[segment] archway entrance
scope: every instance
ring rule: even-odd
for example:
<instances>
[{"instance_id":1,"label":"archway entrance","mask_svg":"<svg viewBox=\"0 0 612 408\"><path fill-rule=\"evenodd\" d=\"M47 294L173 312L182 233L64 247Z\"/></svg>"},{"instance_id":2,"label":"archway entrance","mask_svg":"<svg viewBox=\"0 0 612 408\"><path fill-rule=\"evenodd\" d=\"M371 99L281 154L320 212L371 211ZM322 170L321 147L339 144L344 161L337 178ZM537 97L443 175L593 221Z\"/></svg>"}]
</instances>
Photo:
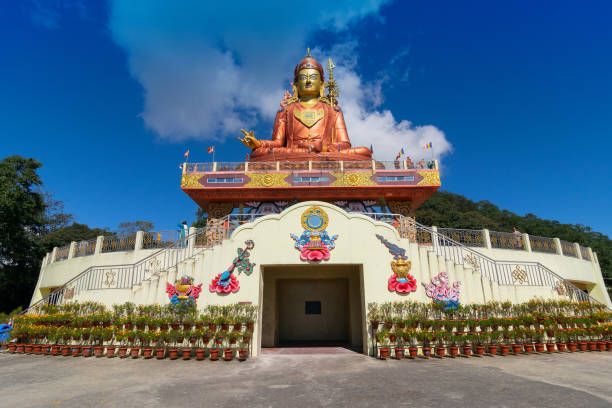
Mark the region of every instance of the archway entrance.
<instances>
[{"instance_id":1,"label":"archway entrance","mask_svg":"<svg viewBox=\"0 0 612 408\"><path fill-rule=\"evenodd\" d=\"M263 266L262 337L261 347L302 347L341 346L363 351L363 306L361 265L300 265L298 266Z\"/></svg>"}]
</instances>

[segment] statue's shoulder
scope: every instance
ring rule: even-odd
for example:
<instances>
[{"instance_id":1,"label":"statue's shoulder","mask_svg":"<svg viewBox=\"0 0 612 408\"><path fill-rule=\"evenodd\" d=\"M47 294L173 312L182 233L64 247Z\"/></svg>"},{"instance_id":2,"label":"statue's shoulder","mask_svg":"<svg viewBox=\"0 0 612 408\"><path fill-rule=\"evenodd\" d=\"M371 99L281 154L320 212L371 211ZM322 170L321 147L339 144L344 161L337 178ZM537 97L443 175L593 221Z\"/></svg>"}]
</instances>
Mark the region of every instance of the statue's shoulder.
<instances>
[{"instance_id":1,"label":"statue's shoulder","mask_svg":"<svg viewBox=\"0 0 612 408\"><path fill-rule=\"evenodd\" d=\"M291 102L283 106L281 106L277 113L278 114L279 114L286 111L291 112L295 107L297 103L297 101L295 102Z\"/></svg>"},{"instance_id":2,"label":"statue's shoulder","mask_svg":"<svg viewBox=\"0 0 612 408\"><path fill-rule=\"evenodd\" d=\"M336 112L342 112L341 108L339 106L335 105L332 104L327 97L323 97L319 99L321 100L319 101L323 102L327 110L332 110Z\"/></svg>"}]
</instances>

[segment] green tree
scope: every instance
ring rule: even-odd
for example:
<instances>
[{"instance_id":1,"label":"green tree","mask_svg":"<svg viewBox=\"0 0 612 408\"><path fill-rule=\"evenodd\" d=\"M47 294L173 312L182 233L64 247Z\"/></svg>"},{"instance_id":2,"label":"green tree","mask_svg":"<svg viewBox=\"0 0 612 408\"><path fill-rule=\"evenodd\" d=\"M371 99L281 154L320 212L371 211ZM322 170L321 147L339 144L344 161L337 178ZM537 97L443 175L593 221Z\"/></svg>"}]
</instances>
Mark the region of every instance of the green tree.
<instances>
[{"instance_id":1,"label":"green tree","mask_svg":"<svg viewBox=\"0 0 612 408\"><path fill-rule=\"evenodd\" d=\"M73 223L72 225L53 230L40 237L39 243L46 252L52 251L54 247L61 247L69 244L74 241L76 242L84 240L90 240L102 235L112 235L115 234L105 229L91 228L84 224Z\"/></svg>"},{"instance_id":2,"label":"green tree","mask_svg":"<svg viewBox=\"0 0 612 408\"><path fill-rule=\"evenodd\" d=\"M192 222L191 226L194 227L198 228L202 228L206 227L207 221L207 215L201 207L198 207L196 211L196 221Z\"/></svg>"},{"instance_id":3,"label":"green tree","mask_svg":"<svg viewBox=\"0 0 612 408\"><path fill-rule=\"evenodd\" d=\"M42 183L36 172L42 165L36 160L19 156L9 156L0 161L0 294L0 310L8 312L19 306L28 304L37 279L43 253L38 242L38 237L44 232L44 214L45 208L43 195L38 191Z\"/></svg>"}]
</instances>

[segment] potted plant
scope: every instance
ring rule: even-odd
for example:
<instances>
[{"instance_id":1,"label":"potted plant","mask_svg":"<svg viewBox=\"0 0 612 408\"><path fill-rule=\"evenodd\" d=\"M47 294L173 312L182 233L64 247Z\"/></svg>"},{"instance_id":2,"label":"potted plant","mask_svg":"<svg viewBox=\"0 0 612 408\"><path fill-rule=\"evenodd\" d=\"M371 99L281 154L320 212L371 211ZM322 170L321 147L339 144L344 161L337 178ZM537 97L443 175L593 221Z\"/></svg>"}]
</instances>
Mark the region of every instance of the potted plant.
<instances>
[{"instance_id":1,"label":"potted plant","mask_svg":"<svg viewBox=\"0 0 612 408\"><path fill-rule=\"evenodd\" d=\"M463 354L467 357L471 356L472 352L472 345L475 341L475 336L478 336L475 334L469 333L462 336L461 336L459 341L462 346L462 350Z\"/></svg>"},{"instance_id":2,"label":"potted plant","mask_svg":"<svg viewBox=\"0 0 612 408\"><path fill-rule=\"evenodd\" d=\"M127 353L128 345L127 347L128 339L128 332L124 330L120 330L115 334L115 338L119 344L118 351L118 357L123 358L127 357ZM108 353L108 349L107 347L107 351Z\"/></svg>"},{"instance_id":3,"label":"potted plant","mask_svg":"<svg viewBox=\"0 0 612 408\"><path fill-rule=\"evenodd\" d=\"M498 342L501 336L499 332L493 331L488 333L487 332L488 343L487 348L488 354L492 355L496 355L497 354Z\"/></svg>"},{"instance_id":4,"label":"potted plant","mask_svg":"<svg viewBox=\"0 0 612 408\"><path fill-rule=\"evenodd\" d=\"M512 351L515 355L521 353L521 344L523 339L524 333L523 329L519 327L514 327L513 325L513 329L511 332L511 337L513 341L511 347L512 347Z\"/></svg>"},{"instance_id":5,"label":"potted plant","mask_svg":"<svg viewBox=\"0 0 612 408\"><path fill-rule=\"evenodd\" d=\"M455 334L449 333L448 335L450 356L453 357L457 357L459 354L459 348L458 344L463 341L462 340L462 336L457 335Z\"/></svg>"},{"instance_id":6,"label":"potted plant","mask_svg":"<svg viewBox=\"0 0 612 408\"><path fill-rule=\"evenodd\" d=\"M559 330L558 329L555 333L556 344L558 352L565 352L566 350L566 344L568 336L567 332Z\"/></svg>"},{"instance_id":7,"label":"potted plant","mask_svg":"<svg viewBox=\"0 0 612 408\"><path fill-rule=\"evenodd\" d=\"M380 359L387 359L389 355L389 346L388 348L389 341L388 337L389 333L386 329L384 329L379 332L376 335L377 340L380 345L379 350L380 355Z\"/></svg>"},{"instance_id":8,"label":"potted plant","mask_svg":"<svg viewBox=\"0 0 612 408\"><path fill-rule=\"evenodd\" d=\"M156 338L156 332L150 330L142 333L140 337L141 344L142 346L143 358L148 359L152 358L153 350L152 343Z\"/></svg>"},{"instance_id":9,"label":"potted plant","mask_svg":"<svg viewBox=\"0 0 612 408\"><path fill-rule=\"evenodd\" d=\"M395 354L395 358L399 359L403 359L405 350L404 344L404 340L405 330L401 329L397 329L395 332L396 336L396 338L394 350Z\"/></svg>"},{"instance_id":10,"label":"potted plant","mask_svg":"<svg viewBox=\"0 0 612 408\"><path fill-rule=\"evenodd\" d=\"M421 342L422 346L422 353L424 358L429 358L431 355L431 349L432 333L428 331L420 331L417 335L418 340Z\"/></svg>"},{"instance_id":11,"label":"potted plant","mask_svg":"<svg viewBox=\"0 0 612 408\"><path fill-rule=\"evenodd\" d=\"M248 344L243 341L241 341L240 343L239 341L238 355L238 359L241 361L243 361L247 359L248 357Z\"/></svg>"},{"instance_id":12,"label":"potted plant","mask_svg":"<svg viewBox=\"0 0 612 408\"><path fill-rule=\"evenodd\" d=\"M173 329L168 332L168 337L172 347L168 347L168 354L171 359L176 359L178 355L178 349L179 345L183 342L183 335L182 331Z\"/></svg>"},{"instance_id":13,"label":"potted plant","mask_svg":"<svg viewBox=\"0 0 612 408\"><path fill-rule=\"evenodd\" d=\"M418 349L415 342L416 338L416 330L413 328L408 328L404 333L403 340L404 338L404 344L408 344L408 348L409 358L413 359L417 357Z\"/></svg>"}]
</instances>

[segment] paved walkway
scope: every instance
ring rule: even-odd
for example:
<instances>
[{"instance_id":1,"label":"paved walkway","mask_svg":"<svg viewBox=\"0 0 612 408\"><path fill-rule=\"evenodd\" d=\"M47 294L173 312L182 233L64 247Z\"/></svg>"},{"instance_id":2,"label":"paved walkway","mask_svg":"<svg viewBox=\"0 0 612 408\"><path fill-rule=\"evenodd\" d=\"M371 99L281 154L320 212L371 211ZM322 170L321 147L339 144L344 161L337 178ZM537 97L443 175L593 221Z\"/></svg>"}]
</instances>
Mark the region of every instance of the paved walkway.
<instances>
[{"instance_id":1,"label":"paved walkway","mask_svg":"<svg viewBox=\"0 0 612 408\"><path fill-rule=\"evenodd\" d=\"M612 407L612 352L565 353L561 355L546 355L402 360L381 361L345 350L305 354L301 349L286 349L280 351L270 350L259 357L245 362L119 359L23 355L0 353L0 407L254 407L463 407Z\"/></svg>"}]
</instances>

